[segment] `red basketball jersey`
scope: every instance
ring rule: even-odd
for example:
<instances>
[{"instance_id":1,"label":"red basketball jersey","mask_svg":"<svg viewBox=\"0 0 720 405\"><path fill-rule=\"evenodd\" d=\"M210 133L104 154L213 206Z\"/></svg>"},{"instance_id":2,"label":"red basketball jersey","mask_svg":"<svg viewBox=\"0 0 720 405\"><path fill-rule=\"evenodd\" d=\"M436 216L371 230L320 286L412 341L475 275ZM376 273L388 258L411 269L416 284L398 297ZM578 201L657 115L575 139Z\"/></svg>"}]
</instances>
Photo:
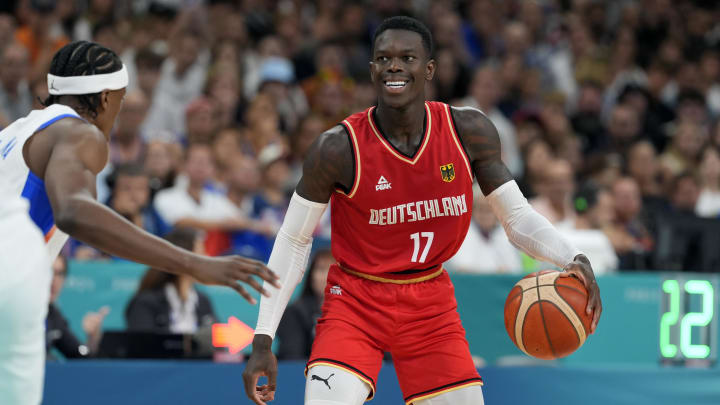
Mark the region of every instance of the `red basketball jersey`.
<instances>
[{"instance_id":1,"label":"red basketball jersey","mask_svg":"<svg viewBox=\"0 0 720 405\"><path fill-rule=\"evenodd\" d=\"M374 107L353 115L342 122L352 142L355 164L355 179L351 190L336 190L331 199L332 252L339 265L349 270L372 275L418 269L427 269L441 265L455 254L465 238L471 218L473 178L468 158L463 149L454 127L449 106L438 102L425 102L425 130L421 144L414 156L409 157L399 151L384 137L374 120Z\"/></svg>"}]
</instances>

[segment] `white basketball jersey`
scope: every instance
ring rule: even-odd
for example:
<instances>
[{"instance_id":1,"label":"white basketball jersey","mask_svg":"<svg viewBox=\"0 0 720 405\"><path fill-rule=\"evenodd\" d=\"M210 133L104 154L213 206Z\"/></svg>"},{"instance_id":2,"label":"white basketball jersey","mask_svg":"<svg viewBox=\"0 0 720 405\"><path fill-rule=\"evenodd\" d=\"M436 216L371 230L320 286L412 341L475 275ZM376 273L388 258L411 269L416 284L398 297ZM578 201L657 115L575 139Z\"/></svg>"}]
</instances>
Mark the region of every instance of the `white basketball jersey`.
<instances>
[{"instance_id":1,"label":"white basketball jersey","mask_svg":"<svg viewBox=\"0 0 720 405\"><path fill-rule=\"evenodd\" d=\"M0 132L0 174L3 178L0 188L0 196L8 196L12 197L21 196L28 200L30 217L45 236L50 255L50 260L54 260L68 239L68 235L56 228L51 207L45 189L44 181L30 171L23 158L23 147L25 143L33 134L46 128L58 120L69 117L82 119L72 108L59 104L54 104L42 110L34 110L27 116L17 120ZM13 231L2 229L3 233Z\"/></svg>"}]
</instances>

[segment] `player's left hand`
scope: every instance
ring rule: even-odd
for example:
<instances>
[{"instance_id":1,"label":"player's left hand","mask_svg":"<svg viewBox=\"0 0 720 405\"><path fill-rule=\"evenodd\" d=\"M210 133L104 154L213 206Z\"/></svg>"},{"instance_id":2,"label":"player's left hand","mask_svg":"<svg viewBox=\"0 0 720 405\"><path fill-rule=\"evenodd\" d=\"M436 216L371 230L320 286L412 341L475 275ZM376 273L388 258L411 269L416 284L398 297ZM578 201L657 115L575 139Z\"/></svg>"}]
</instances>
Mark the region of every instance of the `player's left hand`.
<instances>
[{"instance_id":1,"label":"player's left hand","mask_svg":"<svg viewBox=\"0 0 720 405\"><path fill-rule=\"evenodd\" d=\"M602 312L602 304L598 285L596 281L595 276L588 258L584 254L575 256L574 261L565 266L559 277L567 277L574 276L581 280L589 293L586 311L588 315L593 314L592 321L590 327L590 333L594 334Z\"/></svg>"}]
</instances>

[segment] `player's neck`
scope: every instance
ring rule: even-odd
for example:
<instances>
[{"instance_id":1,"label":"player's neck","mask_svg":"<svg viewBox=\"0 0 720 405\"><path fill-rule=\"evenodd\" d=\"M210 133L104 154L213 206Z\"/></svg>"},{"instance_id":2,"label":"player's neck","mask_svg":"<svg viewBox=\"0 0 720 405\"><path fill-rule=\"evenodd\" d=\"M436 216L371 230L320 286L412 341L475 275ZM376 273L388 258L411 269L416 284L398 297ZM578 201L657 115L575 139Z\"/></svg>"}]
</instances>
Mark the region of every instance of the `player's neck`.
<instances>
[{"instance_id":1,"label":"player's neck","mask_svg":"<svg viewBox=\"0 0 720 405\"><path fill-rule=\"evenodd\" d=\"M97 127L102 131L106 138L109 142L109 136L103 129L99 123L96 116L91 115L76 99L68 96L61 96L62 97L58 102L58 104L64 105L69 107L73 109L82 119L91 124Z\"/></svg>"},{"instance_id":2,"label":"player's neck","mask_svg":"<svg viewBox=\"0 0 720 405\"><path fill-rule=\"evenodd\" d=\"M379 126L381 127L385 136L391 139L402 140L408 140L417 137L422 137L424 127L425 107L424 101L413 102L402 108L397 108L384 105L379 99L378 106L375 111L375 117Z\"/></svg>"}]
</instances>

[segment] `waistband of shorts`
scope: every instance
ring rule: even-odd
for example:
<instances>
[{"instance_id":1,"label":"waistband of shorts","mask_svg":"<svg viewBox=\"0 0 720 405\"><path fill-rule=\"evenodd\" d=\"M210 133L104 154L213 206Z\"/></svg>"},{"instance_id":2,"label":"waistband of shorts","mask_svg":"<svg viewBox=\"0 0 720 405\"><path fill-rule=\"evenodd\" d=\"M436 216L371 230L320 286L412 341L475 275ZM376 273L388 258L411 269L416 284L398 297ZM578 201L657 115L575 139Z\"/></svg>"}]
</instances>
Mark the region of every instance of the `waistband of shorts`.
<instances>
[{"instance_id":1,"label":"waistband of shorts","mask_svg":"<svg viewBox=\"0 0 720 405\"><path fill-rule=\"evenodd\" d=\"M439 276L443 273L444 269L441 264L425 269L394 272L390 272L375 274L370 274L350 269L339 264L338 267L345 272L355 276L373 281L396 284L410 284L417 283L429 280Z\"/></svg>"}]
</instances>

